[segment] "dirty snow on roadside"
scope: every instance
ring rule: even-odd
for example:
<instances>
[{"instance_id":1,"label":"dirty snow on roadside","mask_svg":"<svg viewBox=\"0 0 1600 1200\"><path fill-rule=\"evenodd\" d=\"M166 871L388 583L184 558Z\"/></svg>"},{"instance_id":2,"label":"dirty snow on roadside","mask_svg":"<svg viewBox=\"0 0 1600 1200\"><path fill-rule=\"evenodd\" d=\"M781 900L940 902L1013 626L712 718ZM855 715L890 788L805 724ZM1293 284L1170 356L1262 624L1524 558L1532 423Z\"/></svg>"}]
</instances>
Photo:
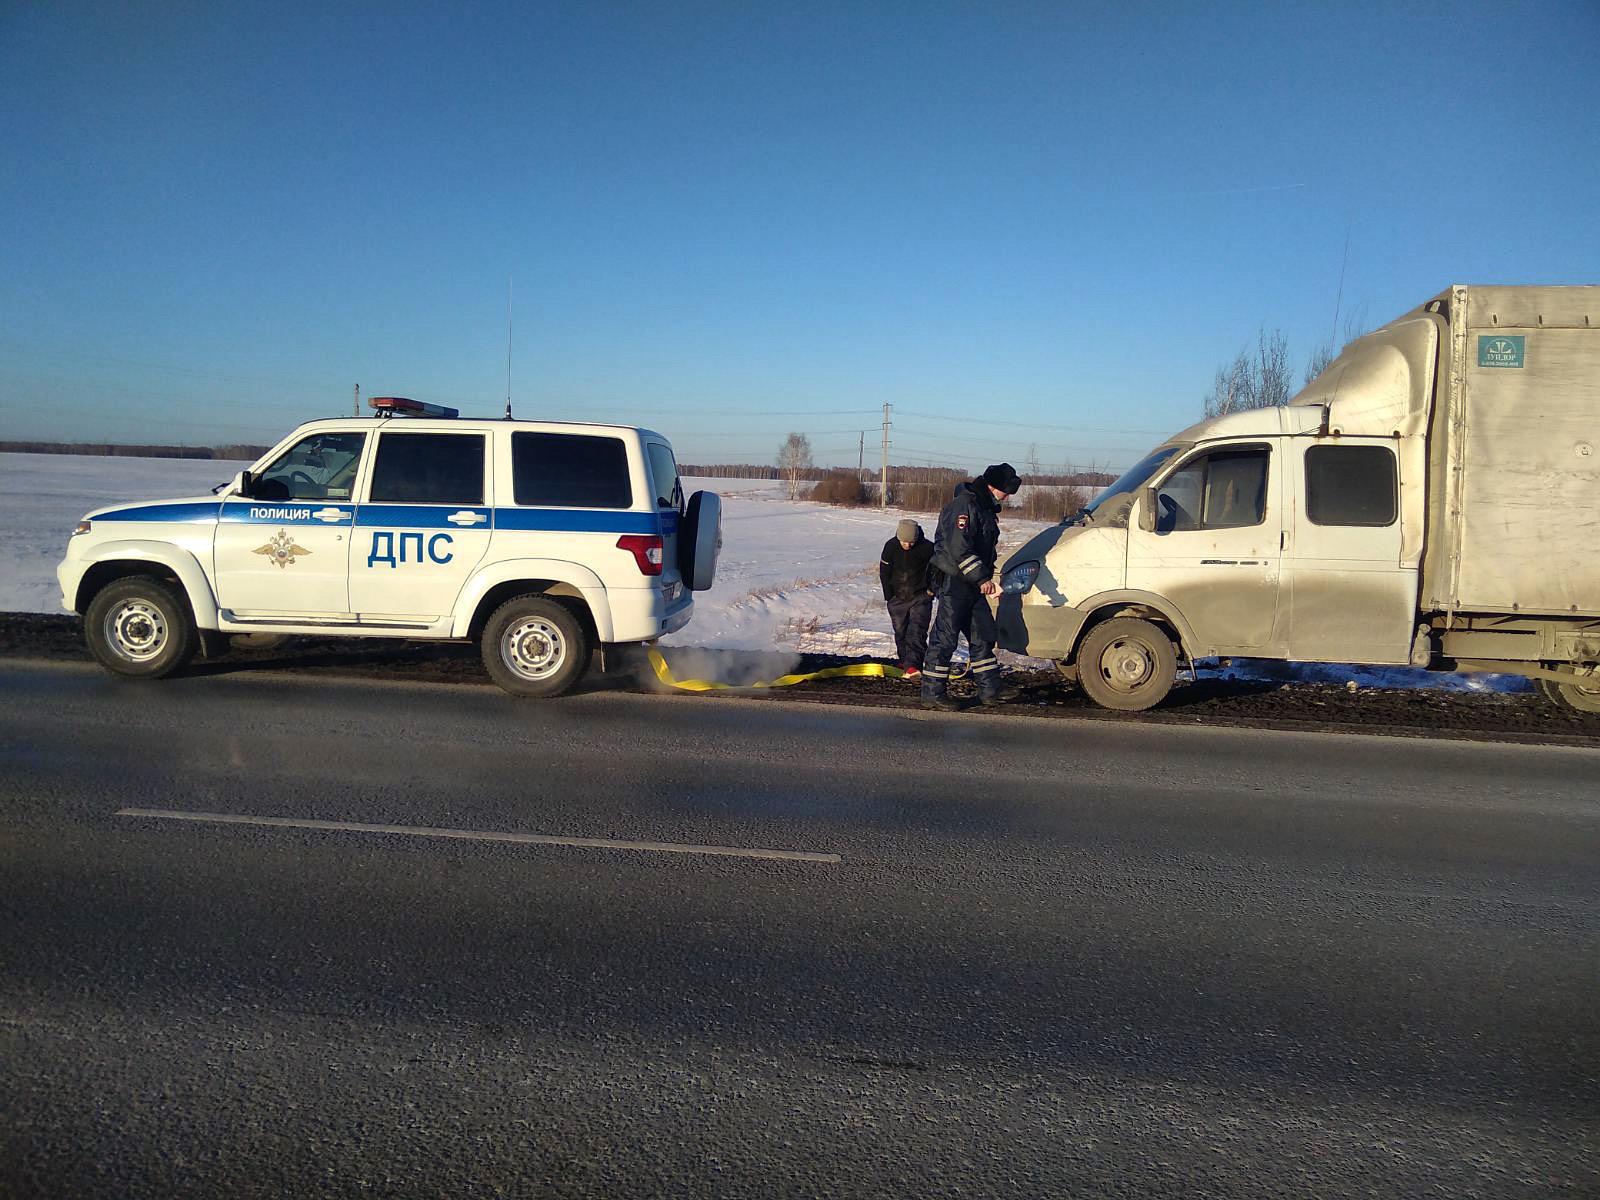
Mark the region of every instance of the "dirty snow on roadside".
<instances>
[{"instance_id":1,"label":"dirty snow on roadside","mask_svg":"<svg viewBox=\"0 0 1600 1200\"><path fill-rule=\"evenodd\" d=\"M917 518L931 537L935 515L873 508L844 509L787 498L783 483L766 480L684 480L686 491L709 487L724 497L724 546L715 587L698 597L692 624L666 641L681 647L893 657L893 640L876 573L879 554L901 516ZM0 453L0 611L61 612L54 570L73 526L90 509L121 502L204 495L248 464L215 460L153 459ZM1201 663L1200 677L1343 684L1361 687L1444 687L1463 690L1525 691L1527 682L1512 676L1439 674L1414 669L1241 661L1229 666ZM1044 525L1002 516L1003 550L1015 548Z\"/></svg>"}]
</instances>

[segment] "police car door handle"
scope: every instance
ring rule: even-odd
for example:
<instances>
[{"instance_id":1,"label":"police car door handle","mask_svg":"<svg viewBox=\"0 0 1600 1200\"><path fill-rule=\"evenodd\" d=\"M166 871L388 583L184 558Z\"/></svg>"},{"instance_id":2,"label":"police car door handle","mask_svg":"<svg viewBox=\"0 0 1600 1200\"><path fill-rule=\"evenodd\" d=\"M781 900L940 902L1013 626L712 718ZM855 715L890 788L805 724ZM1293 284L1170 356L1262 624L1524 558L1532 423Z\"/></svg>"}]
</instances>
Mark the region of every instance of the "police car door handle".
<instances>
[{"instance_id":1,"label":"police car door handle","mask_svg":"<svg viewBox=\"0 0 1600 1200\"><path fill-rule=\"evenodd\" d=\"M487 518L481 514L467 510L461 510L446 517L448 521L459 526L469 526L485 522Z\"/></svg>"},{"instance_id":2,"label":"police car door handle","mask_svg":"<svg viewBox=\"0 0 1600 1200\"><path fill-rule=\"evenodd\" d=\"M312 514L316 518L326 523L333 523L349 519L350 513L344 510L330 507L326 507Z\"/></svg>"}]
</instances>

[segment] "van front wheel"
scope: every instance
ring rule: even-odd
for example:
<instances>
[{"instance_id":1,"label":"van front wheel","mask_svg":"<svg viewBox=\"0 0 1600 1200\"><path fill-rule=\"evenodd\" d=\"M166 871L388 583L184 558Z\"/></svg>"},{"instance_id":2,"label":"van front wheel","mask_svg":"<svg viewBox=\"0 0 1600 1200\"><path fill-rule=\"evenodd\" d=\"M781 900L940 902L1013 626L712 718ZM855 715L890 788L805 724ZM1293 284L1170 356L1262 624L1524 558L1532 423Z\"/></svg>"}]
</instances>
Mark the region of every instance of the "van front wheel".
<instances>
[{"instance_id":1,"label":"van front wheel","mask_svg":"<svg viewBox=\"0 0 1600 1200\"><path fill-rule=\"evenodd\" d=\"M489 674L499 686L513 695L540 698L558 696L571 688L586 671L592 654L588 636L578 617L562 603L542 596L525 594L501 604L485 625L482 637L482 657Z\"/></svg>"},{"instance_id":2,"label":"van front wheel","mask_svg":"<svg viewBox=\"0 0 1600 1200\"><path fill-rule=\"evenodd\" d=\"M1115 618L1094 627L1084 639L1077 656L1078 677L1086 694L1103 708L1125 711L1137 711L1151 708L1167 696L1176 679L1176 652L1170 637L1155 624L1139 618Z\"/></svg>"}]
</instances>

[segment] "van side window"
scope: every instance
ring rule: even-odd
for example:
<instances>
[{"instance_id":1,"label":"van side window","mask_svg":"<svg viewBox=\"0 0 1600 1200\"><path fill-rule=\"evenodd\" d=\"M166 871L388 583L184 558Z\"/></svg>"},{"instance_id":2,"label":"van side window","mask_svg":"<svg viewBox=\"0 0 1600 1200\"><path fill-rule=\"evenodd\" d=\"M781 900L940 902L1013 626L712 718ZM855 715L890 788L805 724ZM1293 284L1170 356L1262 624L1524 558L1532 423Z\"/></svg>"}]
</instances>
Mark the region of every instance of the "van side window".
<instances>
[{"instance_id":1,"label":"van side window","mask_svg":"<svg viewBox=\"0 0 1600 1200\"><path fill-rule=\"evenodd\" d=\"M1266 446L1216 451L1185 463L1160 486L1158 497L1157 529L1159 533L1254 526L1264 521L1270 453Z\"/></svg>"},{"instance_id":2,"label":"van side window","mask_svg":"<svg viewBox=\"0 0 1600 1200\"><path fill-rule=\"evenodd\" d=\"M317 433L300 440L258 475L251 485L251 497L264 500L301 500L324 499L348 500L365 441L364 432Z\"/></svg>"},{"instance_id":3,"label":"van side window","mask_svg":"<svg viewBox=\"0 0 1600 1200\"><path fill-rule=\"evenodd\" d=\"M628 509L632 504L632 489L626 447L621 438L522 431L512 433L513 489L515 504L560 507Z\"/></svg>"},{"instance_id":4,"label":"van side window","mask_svg":"<svg viewBox=\"0 0 1600 1200\"><path fill-rule=\"evenodd\" d=\"M369 495L371 501L425 504L482 505L484 500L485 437L480 434L441 434L386 431L380 435Z\"/></svg>"},{"instance_id":5,"label":"van side window","mask_svg":"<svg viewBox=\"0 0 1600 1200\"><path fill-rule=\"evenodd\" d=\"M1313 446L1305 453L1306 513L1311 524L1330 526L1387 527L1397 518L1398 484L1395 454L1385 446Z\"/></svg>"}]
</instances>

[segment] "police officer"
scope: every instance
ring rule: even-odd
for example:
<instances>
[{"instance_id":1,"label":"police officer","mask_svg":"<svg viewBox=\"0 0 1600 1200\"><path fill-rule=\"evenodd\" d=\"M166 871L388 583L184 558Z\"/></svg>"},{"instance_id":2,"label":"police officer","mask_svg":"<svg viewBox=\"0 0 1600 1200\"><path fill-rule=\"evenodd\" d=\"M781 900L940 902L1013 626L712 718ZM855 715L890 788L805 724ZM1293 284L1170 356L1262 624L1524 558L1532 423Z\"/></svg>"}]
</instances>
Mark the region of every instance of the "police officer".
<instances>
[{"instance_id":1,"label":"police officer","mask_svg":"<svg viewBox=\"0 0 1600 1200\"><path fill-rule=\"evenodd\" d=\"M922 706L954 711L962 706L948 695L949 665L960 636L967 637L970 667L981 703L991 706L1016 697L1017 691L1004 685L994 651L997 630L987 598L999 590L993 579L996 567L999 532L997 516L1006 497L1019 491L1020 479L1009 463L989 466L979 478L960 484L939 516L933 563L943 574L937 610L925 660L921 696Z\"/></svg>"}]
</instances>

